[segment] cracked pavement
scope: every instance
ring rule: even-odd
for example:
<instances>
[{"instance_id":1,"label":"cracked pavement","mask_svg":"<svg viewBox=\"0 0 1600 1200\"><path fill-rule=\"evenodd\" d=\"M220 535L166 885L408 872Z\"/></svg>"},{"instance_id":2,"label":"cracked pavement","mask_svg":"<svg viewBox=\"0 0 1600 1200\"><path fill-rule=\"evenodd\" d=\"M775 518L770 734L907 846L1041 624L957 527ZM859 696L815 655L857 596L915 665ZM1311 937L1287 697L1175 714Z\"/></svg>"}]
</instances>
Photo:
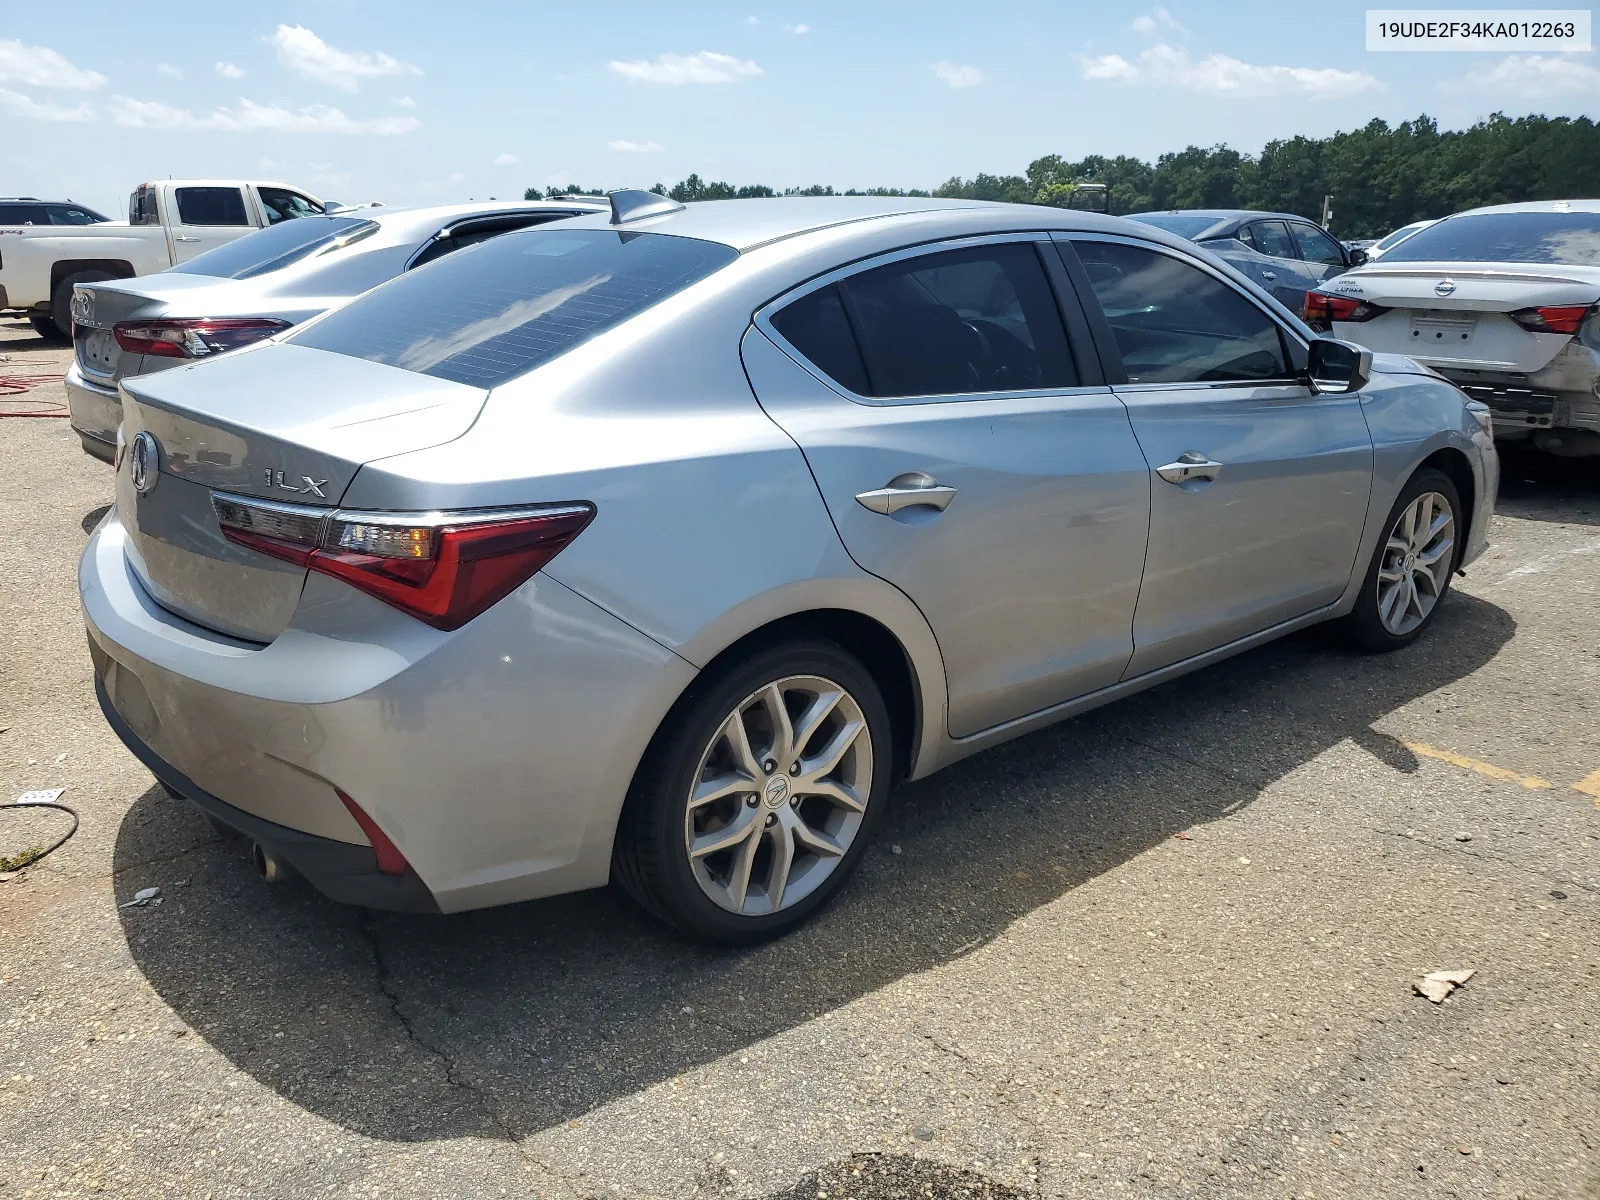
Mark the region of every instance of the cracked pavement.
<instances>
[{"instance_id":1,"label":"cracked pavement","mask_svg":"<svg viewBox=\"0 0 1600 1200\"><path fill-rule=\"evenodd\" d=\"M64 421L0 420L4 641L0 673L0 796L62 785L84 824L67 847L0 888L0 1196L250 1196L818 1197L1600 1197L1600 784L1579 789L1600 767L1600 471L1579 464L1510 462L1491 554L1463 579L1428 638L1398 655L1366 659L1304 635L979 756L899 791L882 837L837 905L781 943L730 953L682 944L608 890L445 919L362 912L253 877L241 842L220 842L200 816L166 797L103 725L94 700L72 576L85 528L111 496L109 469L81 454ZM0 374L66 363L19 324L0 320ZM1463 966L1479 973L1442 1006L1411 993L1422 972ZM49 815L0 813L0 854L46 833ZM1528 787L1411 749L1431 747L1552 786ZM163 904L119 911L115 904L154 884Z\"/></svg>"}]
</instances>

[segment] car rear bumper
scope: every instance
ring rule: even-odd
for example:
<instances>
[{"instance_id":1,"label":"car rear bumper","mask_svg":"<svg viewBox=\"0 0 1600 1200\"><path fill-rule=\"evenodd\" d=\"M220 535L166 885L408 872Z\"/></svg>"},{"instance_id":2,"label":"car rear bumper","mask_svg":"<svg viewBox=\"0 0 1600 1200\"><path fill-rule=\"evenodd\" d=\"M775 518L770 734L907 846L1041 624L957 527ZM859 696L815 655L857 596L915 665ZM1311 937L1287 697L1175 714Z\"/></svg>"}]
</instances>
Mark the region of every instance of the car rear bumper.
<instances>
[{"instance_id":1,"label":"car rear bumper","mask_svg":"<svg viewBox=\"0 0 1600 1200\"><path fill-rule=\"evenodd\" d=\"M424 894L445 913L604 885L616 822L635 768L659 722L695 673L690 664L543 574L458 631L438 632L326 576L310 575L296 619L268 646L241 642L191 624L161 608L141 586L125 559L126 531L114 511L93 534L80 565L79 583L97 681L112 727L161 780L229 825L270 847L333 898L378 906L415 908ZM371 843L338 796L348 794L397 846L417 877L415 886L374 887Z\"/></svg>"},{"instance_id":2,"label":"car rear bumper","mask_svg":"<svg viewBox=\"0 0 1600 1200\"><path fill-rule=\"evenodd\" d=\"M77 364L73 363L67 371L64 382L67 394L71 426L81 439L85 451L108 462L114 459L117 432L122 420L121 398L114 387L110 388L92 382L86 378Z\"/></svg>"}]
</instances>

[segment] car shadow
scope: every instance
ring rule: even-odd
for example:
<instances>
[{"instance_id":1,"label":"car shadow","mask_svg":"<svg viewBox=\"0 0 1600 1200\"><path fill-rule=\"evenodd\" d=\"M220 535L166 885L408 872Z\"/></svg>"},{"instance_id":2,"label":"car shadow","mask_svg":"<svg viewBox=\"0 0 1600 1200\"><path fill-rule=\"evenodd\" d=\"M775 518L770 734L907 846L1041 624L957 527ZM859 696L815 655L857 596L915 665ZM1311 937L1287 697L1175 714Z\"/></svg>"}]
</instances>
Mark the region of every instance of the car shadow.
<instances>
[{"instance_id":1,"label":"car shadow","mask_svg":"<svg viewBox=\"0 0 1600 1200\"><path fill-rule=\"evenodd\" d=\"M370 1137L404 1142L469 1135L516 1139L552 1127L851 1002L897 979L953 959L1002 934L1013 921L1183 831L1196 831L1249 805L1267 785L1349 738L1401 771L1417 769L1407 750L1370 729L1384 715L1483 666L1514 634L1513 618L1485 600L1455 593L1427 637L1394 655L1353 655L1315 630L1262 648L1183 680L1007 744L899 789L881 836L836 902L809 925L772 944L740 951L705 949L672 936L610 890L443 918L372 913L331 903L302 885L266 886L249 871L241 843L219 843L199 814L153 787L127 811L115 850L119 893L155 883L167 890L164 906L120 910L131 955L157 993L219 1052L266 1087L319 1116Z\"/></svg>"},{"instance_id":2,"label":"car shadow","mask_svg":"<svg viewBox=\"0 0 1600 1200\"><path fill-rule=\"evenodd\" d=\"M1530 450L1502 446L1500 451L1502 472L1496 511L1508 516L1570 524L1600 525L1600 458L1565 458Z\"/></svg>"}]
</instances>

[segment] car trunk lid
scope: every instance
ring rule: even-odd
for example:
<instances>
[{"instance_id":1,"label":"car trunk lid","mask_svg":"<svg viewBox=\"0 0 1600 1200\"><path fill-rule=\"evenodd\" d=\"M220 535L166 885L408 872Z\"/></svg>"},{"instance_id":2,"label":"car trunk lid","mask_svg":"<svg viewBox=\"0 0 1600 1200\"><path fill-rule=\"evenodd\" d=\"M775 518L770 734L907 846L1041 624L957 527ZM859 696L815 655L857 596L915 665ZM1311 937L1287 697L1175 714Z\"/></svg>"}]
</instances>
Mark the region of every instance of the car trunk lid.
<instances>
[{"instance_id":1,"label":"car trunk lid","mask_svg":"<svg viewBox=\"0 0 1600 1200\"><path fill-rule=\"evenodd\" d=\"M332 509L364 462L442 444L466 432L481 409L487 391L362 360L291 345L269 344L235 352L211 362L123 382L125 450L117 474L117 511L128 530L129 565L160 605L195 623L235 637L265 643L281 632L297 606L306 571L224 539L211 500L219 492ZM134 468L141 447L145 452L145 490L135 487ZM153 437L155 445L134 446L141 433Z\"/></svg>"},{"instance_id":2,"label":"car trunk lid","mask_svg":"<svg viewBox=\"0 0 1600 1200\"><path fill-rule=\"evenodd\" d=\"M142 279L77 285L72 309L74 350L78 367L91 383L111 388L123 378L178 365L183 360L155 357L123 351L116 341L112 329L117 323L140 319L151 319L165 315L176 298L188 298L216 287L218 281L204 276L162 272Z\"/></svg>"}]
</instances>

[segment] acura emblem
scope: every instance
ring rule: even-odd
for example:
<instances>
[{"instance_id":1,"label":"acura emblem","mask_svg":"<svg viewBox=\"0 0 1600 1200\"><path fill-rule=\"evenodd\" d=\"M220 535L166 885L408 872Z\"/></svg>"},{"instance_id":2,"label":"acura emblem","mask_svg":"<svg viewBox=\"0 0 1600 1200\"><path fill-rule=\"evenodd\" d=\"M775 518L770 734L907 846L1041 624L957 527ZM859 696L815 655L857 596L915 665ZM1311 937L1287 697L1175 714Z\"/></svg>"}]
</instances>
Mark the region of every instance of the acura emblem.
<instances>
[{"instance_id":1,"label":"acura emblem","mask_svg":"<svg viewBox=\"0 0 1600 1200\"><path fill-rule=\"evenodd\" d=\"M1443 297L1451 295L1456 289L1455 283L1451 280L1447 278L1437 283L1433 289L1436 295Z\"/></svg>"},{"instance_id":2,"label":"acura emblem","mask_svg":"<svg viewBox=\"0 0 1600 1200\"><path fill-rule=\"evenodd\" d=\"M159 445L153 435L141 430L133 439L127 451L130 464L130 479L136 491L142 495L147 495L153 490L159 478L160 452Z\"/></svg>"}]
</instances>

